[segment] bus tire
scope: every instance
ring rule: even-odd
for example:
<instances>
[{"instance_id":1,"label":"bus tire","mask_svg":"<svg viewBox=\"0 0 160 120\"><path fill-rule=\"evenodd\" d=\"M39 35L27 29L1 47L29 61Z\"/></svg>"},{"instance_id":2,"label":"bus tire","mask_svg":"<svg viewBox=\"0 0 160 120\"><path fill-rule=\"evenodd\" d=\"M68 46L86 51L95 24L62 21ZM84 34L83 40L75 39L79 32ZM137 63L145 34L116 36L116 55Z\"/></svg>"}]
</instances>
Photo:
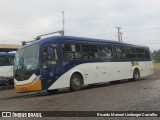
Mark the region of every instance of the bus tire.
<instances>
[{"instance_id":1,"label":"bus tire","mask_svg":"<svg viewBox=\"0 0 160 120\"><path fill-rule=\"evenodd\" d=\"M50 94L56 94L58 90L59 89L55 89L53 90L47 90L47 93Z\"/></svg>"},{"instance_id":2,"label":"bus tire","mask_svg":"<svg viewBox=\"0 0 160 120\"><path fill-rule=\"evenodd\" d=\"M73 91L77 91L82 89L82 83L83 85L82 77L81 76L77 74L73 74L70 80L70 89Z\"/></svg>"},{"instance_id":3,"label":"bus tire","mask_svg":"<svg viewBox=\"0 0 160 120\"><path fill-rule=\"evenodd\" d=\"M139 69L135 68L137 69L134 69L133 74L133 80L135 80L135 81L140 79L140 73Z\"/></svg>"}]
</instances>

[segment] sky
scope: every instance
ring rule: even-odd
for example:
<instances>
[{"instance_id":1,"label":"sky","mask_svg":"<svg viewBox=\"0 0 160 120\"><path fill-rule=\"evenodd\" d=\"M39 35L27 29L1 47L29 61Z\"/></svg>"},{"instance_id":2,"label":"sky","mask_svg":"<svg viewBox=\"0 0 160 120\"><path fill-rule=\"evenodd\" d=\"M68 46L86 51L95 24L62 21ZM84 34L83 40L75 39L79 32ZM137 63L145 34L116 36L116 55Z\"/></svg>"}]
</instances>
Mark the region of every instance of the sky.
<instances>
[{"instance_id":1,"label":"sky","mask_svg":"<svg viewBox=\"0 0 160 120\"><path fill-rule=\"evenodd\" d=\"M36 36L56 31L62 30L62 11L64 11L65 27L65 36L73 36L94 38L119 41L117 39L117 27L121 27L120 31L123 33L122 36L123 42L132 44L149 46L152 51L160 49L160 0L0 0L0 44L21 44L21 41L29 41L33 40Z\"/></svg>"}]
</instances>

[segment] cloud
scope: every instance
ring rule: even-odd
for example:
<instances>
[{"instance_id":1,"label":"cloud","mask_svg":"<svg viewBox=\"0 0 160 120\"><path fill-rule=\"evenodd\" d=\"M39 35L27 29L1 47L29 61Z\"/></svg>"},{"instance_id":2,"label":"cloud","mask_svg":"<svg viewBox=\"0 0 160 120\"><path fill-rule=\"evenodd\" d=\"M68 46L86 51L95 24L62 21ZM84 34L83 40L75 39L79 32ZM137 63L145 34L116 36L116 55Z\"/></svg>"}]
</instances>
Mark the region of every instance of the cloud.
<instances>
[{"instance_id":1,"label":"cloud","mask_svg":"<svg viewBox=\"0 0 160 120\"><path fill-rule=\"evenodd\" d=\"M1 41L5 40L5 43L19 43L24 40L30 40L38 35L59 30L63 29L62 28L62 17L61 10L65 11L65 30L66 35L82 36L87 37L99 38L104 39L110 39L117 40L117 30L115 27L119 26L124 28L120 30L123 32L124 41L135 44L144 44L151 41L157 42L160 38L159 34L160 30L159 28L153 29L160 25L160 18L159 14L160 8L160 0L133 0L135 1L127 0L53 0L20 0L16 0L12 1L8 0L0 0L0 18L1 16L0 25L0 29ZM146 45L150 46L155 49L158 49L159 47L152 45L148 44Z\"/></svg>"}]
</instances>

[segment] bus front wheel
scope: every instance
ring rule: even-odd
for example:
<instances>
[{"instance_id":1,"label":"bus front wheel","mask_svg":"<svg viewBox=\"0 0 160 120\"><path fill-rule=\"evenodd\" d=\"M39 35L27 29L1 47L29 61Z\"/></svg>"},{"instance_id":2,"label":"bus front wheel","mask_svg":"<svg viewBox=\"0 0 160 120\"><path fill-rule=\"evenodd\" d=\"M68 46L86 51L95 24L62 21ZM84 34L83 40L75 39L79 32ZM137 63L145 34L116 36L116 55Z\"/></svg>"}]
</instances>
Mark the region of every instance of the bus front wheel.
<instances>
[{"instance_id":1,"label":"bus front wheel","mask_svg":"<svg viewBox=\"0 0 160 120\"><path fill-rule=\"evenodd\" d=\"M136 69L138 68L134 69L133 76L133 80L139 80L140 78L140 73L138 69Z\"/></svg>"},{"instance_id":2,"label":"bus front wheel","mask_svg":"<svg viewBox=\"0 0 160 120\"><path fill-rule=\"evenodd\" d=\"M73 74L70 81L70 89L73 91L77 91L82 89L82 80L81 76L77 74Z\"/></svg>"}]
</instances>

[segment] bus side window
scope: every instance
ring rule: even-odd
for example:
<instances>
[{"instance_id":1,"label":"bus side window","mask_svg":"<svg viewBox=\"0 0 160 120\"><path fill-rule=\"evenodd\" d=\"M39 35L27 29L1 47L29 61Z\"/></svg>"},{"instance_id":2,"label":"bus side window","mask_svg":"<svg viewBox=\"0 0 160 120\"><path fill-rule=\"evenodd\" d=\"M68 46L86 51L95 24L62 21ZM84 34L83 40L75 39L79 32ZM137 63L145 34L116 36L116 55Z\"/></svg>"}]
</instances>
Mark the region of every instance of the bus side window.
<instances>
[{"instance_id":1,"label":"bus side window","mask_svg":"<svg viewBox=\"0 0 160 120\"><path fill-rule=\"evenodd\" d=\"M81 59L82 55L81 57L81 52L80 45L78 44L69 44L66 43L62 44L62 45L63 59L66 60L79 59Z\"/></svg>"},{"instance_id":2,"label":"bus side window","mask_svg":"<svg viewBox=\"0 0 160 120\"><path fill-rule=\"evenodd\" d=\"M0 59L0 64L6 64L6 60L7 60L5 56L1 56Z\"/></svg>"},{"instance_id":3,"label":"bus side window","mask_svg":"<svg viewBox=\"0 0 160 120\"><path fill-rule=\"evenodd\" d=\"M149 58L150 60L151 57L149 49L146 49L145 52L147 60Z\"/></svg>"},{"instance_id":4,"label":"bus side window","mask_svg":"<svg viewBox=\"0 0 160 120\"><path fill-rule=\"evenodd\" d=\"M124 48L122 47L116 47L116 49L117 55L119 59L125 59L126 57L126 53L125 55Z\"/></svg>"},{"instance_id":5,"label":"bus side window","mask_svg":"<svg viewBox=\"0 0 160 120\"><path fill-rule=\"evenodd\" d=\"M130 47L126 47L125 50L126 54L126 58L129 59L135 59L136 58L135 49L135 48Z\"/></svg>"},{"instance_id":6,"label":"bus side window","mask_svg":"<svg viewBox=\"0 0 160 120\"><path fill-rule=\"evenodd\" d=\"M83 59L88 59L92 60L97 59L99 58L98 49L96 45L82 45L82 50L83 54L82 52L83 56Z\"/></svg>"},{"instance_id":7,"label":"bus side window","mask_svg":"<svg viewBox=\"0 0 160 120\"><path fill-rule=\"evenodd\" d=\"M112 50L110 46L99 46L99 50L100 58L109 59L113 58L112 57Z\"/></svg>"},{"instance_id":8,"label":"bus side window","mask_svg":"<svg viewBox=\"0 0 160 120\"><path fill-rule=\"evenodd\" d=\"M14 57L9 57L8 60L10 65L13 65L14 59Z\"/></svg>"},{"instance_id":9,"label":"bus side window","mask_svg":"<svg viewBox=\"0 0 160 120\"><path fill-rule=\"evenodd\" d=\"M118 57L117 54L116 47L112 47L112 58L115 59Z\"/></svg>"},{"instance_id":10,"label":"bus side window","mask_svg":"<svg viewBox=\"0 0 160 120\"><path fill-rule=\"evenodd\" d=\"M72 46L72 50L74 57L74 59L81 59L82 58L80 45L76 44L74 45L70 45Z\"/></svg>"},{"instance_id":11,"label":"bus side window","mask_svg":"<svg viewBox=\"0 0 160 120\"><path fill-rule=\"evenodd\" d=\"M142 48L136 48L136 54L138 59L145 59L146 58L146 54L144 49Z\"/></svg>"},{"instance_id":12,"label":"bus side window","mask_svg":"<svg viewBox=\"0 0 160 120\"><path fill-rule=\"evenodd\" d=\"M44 47L43 50L43 65L44 67L48 67L48 66L56 64L57 58L57 53L56 48L55 48L51 46L47 46L49 47Z\"/></svg>"}]
</instances>

